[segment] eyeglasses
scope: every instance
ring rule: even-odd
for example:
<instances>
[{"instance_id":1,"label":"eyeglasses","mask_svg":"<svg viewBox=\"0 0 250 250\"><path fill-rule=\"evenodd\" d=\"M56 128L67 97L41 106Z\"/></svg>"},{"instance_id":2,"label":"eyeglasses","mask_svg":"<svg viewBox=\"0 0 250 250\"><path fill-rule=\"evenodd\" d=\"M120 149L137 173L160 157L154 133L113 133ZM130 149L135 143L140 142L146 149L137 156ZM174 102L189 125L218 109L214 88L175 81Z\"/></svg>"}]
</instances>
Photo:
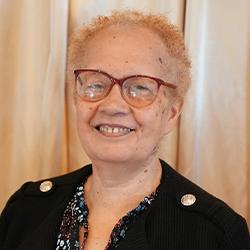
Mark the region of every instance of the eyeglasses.
<instances>
[{"instance_id":1,"label":"eyeglasses","mask_svg":"<svg viewBox=\"0 0 250 250\"><path fill-rule=\"evenodd\" d=\"M99 70L91 69L78 69L74 70L75 80L75 89L76 93L82 100L90 102L96 102L101 100L105 98L110 92L112 88L115 84L119 85L121 89L121 94L124 100L130 105L137 108L144 107L153 103L157 95L160 84L173 89L176 89L176 85L166 82L158 78L153 77L145 75L132 75L121 79L117 79L105 72Z\"/></svg>"}]
</instances>

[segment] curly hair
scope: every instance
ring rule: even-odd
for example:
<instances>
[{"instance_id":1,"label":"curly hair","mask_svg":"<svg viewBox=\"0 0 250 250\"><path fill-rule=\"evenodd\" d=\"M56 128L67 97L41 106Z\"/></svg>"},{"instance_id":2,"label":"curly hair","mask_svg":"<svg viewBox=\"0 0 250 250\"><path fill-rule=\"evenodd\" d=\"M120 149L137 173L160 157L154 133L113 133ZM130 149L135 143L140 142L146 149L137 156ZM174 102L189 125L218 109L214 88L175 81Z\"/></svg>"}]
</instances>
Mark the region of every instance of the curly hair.
<instances>
[{"instance_id":1,"label":"curly hair","mask_svg":"<svg viewBox=\"0 0 250 250\"><path fill-rule=\"evenodd\" d=\"M68 54L68 70L74 69L80 50L82 56L84 54L84 50L88 41L99 31L113 25L126 24L138 25L142 27L145 27L156 33L162 40L170 56L174 58L176 62L175 68L176 78L178 84L177 93L178 96L184 96L190 86L191 80L191 62L184 43L182 32L168 20L166 16L159 14L147 14L137 11L125 10L127 11L113 11L110 16L97 16L92 22L77 29L72 36L70 40Z\"/></svg>"}]
</instances>

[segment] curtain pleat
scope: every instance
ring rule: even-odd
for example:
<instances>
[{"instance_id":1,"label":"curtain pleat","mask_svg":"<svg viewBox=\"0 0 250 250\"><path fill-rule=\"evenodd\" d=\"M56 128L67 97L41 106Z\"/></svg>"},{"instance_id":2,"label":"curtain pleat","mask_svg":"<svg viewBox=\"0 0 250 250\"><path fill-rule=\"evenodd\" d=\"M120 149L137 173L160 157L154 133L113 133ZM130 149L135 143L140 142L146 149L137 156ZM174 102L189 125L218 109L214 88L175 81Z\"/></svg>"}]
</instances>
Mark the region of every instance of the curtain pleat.
<instances>
[{"instance_id":1,"label":"curtain pleat","mask_svg":"<svg viewBox=\"0 0 250 250\"><path fill-rule=\"evenodd\" d=\"M225 201L245 217L249 212L249 164L248 160L250 147L247 143L250 128L247 120L250 105L249 92L250 25L250 2L245 0L235 1L204 1L188 0L186 8L185 35L186 43L189 49L193 63L193 83L187 98L187 104L182 116L180 127L179 158L178 170L187 176L207 190Z\"/></svg>"},{"instance_id":2,"label":"curtain pleat","mask_svg":"<svg viewBox=\"0 0 250 250\"><path fill-rule=\"evenodd\" d=\"M41 0L15 0L0 1L0 32L1 36L0 49L0 72L1 77L0 104L1 143L0 150L1 168L0 166L1 185L0 200L2 208L8 197L25 181L39 179L59 174L66 168L64 138L64 82L67 40L68 2L64 0L45 1Z\"/></svg>"}]
</instances>

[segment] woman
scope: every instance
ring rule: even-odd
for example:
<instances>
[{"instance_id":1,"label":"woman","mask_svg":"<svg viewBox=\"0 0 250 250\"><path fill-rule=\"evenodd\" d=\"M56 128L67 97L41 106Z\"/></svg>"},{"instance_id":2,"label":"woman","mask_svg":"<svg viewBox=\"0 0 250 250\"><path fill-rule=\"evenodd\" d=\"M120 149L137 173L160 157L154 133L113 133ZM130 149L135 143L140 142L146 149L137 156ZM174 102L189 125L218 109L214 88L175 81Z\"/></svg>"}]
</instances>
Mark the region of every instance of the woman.
<instances>
[{"instance_id":1,"label":"woman","mask_svg":"<svg viewBox=\"0 0 250 250\"><path fill-rule=\"evenodd\" d=\"M25 183L9 200L1 216L0 229L0 248L4 250L51 249L76 249L93 250L114 249L133 250L144 249L161 250L170 249L201 250L222 249L227 250L250 249L249 234L245 220L221 201L210 195L177 173L166 163L158 159L157 152L161 138L172 130L182 110L184 96L190 83L190 64L180 32L162 16L150 15L127 11L115 13L111 16L98 18L90 25L79 30L72 39L69 52L68 85L74 87L74 92L78 131L81 143L93 163L70 174L42 181Z\"/></svg>"}]
</instances>

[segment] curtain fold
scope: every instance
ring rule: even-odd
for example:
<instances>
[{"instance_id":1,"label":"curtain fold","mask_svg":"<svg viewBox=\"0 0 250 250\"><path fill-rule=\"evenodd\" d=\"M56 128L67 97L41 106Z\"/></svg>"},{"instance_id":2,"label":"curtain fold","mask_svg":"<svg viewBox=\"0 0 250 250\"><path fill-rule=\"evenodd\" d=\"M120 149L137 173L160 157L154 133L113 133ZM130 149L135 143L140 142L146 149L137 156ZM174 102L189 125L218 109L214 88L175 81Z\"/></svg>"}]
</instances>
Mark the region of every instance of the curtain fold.
<instances>
[{"instance_id":1,"label":"curtain fold","mask_svg":"<svg viewBox=\"0 0 250 250\"><path fill-rule=\"evenodd\" d=\"M250 40L250 2L245 0L235 1L204 1L188 0L186 8L185 37L193 62L193 84L187 98L187 104L182 116L180 128L179 156L179 170L184 174L213 194L224 200L236 210L246 217L249 212L249 194L248 190L249 182L249 165L247 161L249 150L247 143L250 128L245 121L249 115L249 105L250 101L248 92L249 88L249 64L250 52L249 48Z\"/></svg>"},{"instance_id":2,"label":"curtain fold","mask_svg":"<svg viewBox=\"0 0 250 250\"><path fill-rule=\"evenodd\" d=\"M43 178L61 173L62 169L66 167L63 138L64 128L64 82L67 39L68 4L66 0L56 0L50 1L34 0L0 1L0 32L1 36L0 47L0 71L1 76L0 107L1 141L0 152L1 166L0 170L1 182L0 203L2 208L8 197L25 181Z\"/></svg>"}]
</instances>

